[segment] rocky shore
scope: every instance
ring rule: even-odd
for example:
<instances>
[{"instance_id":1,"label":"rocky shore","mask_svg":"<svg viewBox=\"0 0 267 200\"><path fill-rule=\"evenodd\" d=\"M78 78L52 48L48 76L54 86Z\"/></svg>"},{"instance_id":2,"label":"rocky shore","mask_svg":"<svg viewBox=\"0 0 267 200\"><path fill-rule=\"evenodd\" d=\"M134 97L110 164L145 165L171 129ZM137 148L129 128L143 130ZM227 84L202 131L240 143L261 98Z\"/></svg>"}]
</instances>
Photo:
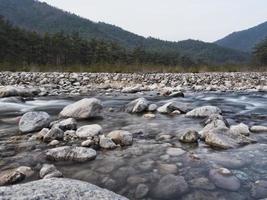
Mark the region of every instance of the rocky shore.
<instances>
[{"instance_id":1,"label":"rocky shore","mask_svg":"<svg viewBox=\"0 0 267 200\"><path fill-rule=\"evenodd\" d=\"M255 91L267 91L267 72L252 72L246 73L242 72L230 73L196 73L174 74L166 73L162 74L158 73L139 74L101 73L69 73L49 72L45 73L37 72L0 72L0 85L6 86L7 85L17 85L28 87L32 86L41 88L43 94L57 95L62 94L75 95L79 94L80 95L85 94L90 90L97 90L104 89L110 91L119 91L127 93L133 93L143 91L153 91L166 92L174 90L183 91L181 90L204 91Z\"/></svg>"}]
</instances>

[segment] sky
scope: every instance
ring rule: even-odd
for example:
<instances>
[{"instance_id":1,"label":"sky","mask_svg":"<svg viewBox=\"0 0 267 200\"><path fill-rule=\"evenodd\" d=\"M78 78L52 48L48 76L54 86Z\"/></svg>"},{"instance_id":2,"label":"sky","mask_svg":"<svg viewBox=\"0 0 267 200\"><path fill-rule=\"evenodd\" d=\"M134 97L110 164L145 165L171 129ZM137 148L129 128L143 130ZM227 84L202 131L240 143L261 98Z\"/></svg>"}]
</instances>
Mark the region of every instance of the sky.
<instances>
[{"instance_id":1,"label":"sky","mask_svg":"<svg viewBox=\"0 0 267 200\"><path fill-rule=\"evenodd\" d=\"M212 42L222 38L232 32L246 29L267 21L267 0L40 0L54 6L73 13L96 22L100 21L118 26L124 29L146 37L150 36L164 40L177 41L188 39L196 39L208 42Z\"/></svg>"}]
</instances>

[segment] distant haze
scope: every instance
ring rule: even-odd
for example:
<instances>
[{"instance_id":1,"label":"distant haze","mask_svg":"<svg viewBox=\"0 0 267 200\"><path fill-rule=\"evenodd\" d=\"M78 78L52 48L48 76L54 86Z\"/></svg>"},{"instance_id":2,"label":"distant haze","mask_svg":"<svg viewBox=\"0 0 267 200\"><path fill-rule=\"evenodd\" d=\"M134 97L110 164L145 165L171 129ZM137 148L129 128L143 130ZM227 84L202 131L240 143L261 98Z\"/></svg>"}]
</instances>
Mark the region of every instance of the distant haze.
<instances>
[{"instance_id":1,"label":"distant haze","mask_svg":"<svg viewBox=\"0 0 267 200\"><path fill-rule=\"evenodd\" d=\"M76 14L82 17L87 18L96 22L100 21L119 26L124 29L146 37L150 36L166 40L178 41L191 38L211 42L221 38L235 31L246 29L267 21L267 0L41 0L51 5Z\"/></svg>"}]
</instances>

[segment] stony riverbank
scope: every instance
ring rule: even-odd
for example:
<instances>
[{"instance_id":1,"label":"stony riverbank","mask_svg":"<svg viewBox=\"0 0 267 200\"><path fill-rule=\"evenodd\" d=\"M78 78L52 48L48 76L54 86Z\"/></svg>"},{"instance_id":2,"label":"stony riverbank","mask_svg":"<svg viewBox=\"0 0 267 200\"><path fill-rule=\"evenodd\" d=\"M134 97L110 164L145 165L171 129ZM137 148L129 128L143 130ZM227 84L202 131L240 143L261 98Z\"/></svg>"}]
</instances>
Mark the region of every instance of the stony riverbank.
<instances>
[{"instance_id":1,"label":"stony riverbank","mask_svg":"<svg viewBox=\"0 0 267 200\"><path fill-rule=\"evenodd\" d=\"M241 72L235 73L198 73L172 74L166 73L162 74L158 73L154 74L153 73L147 74L127 74L105 73L69 73L49 72L45 73L37 72L0 72L0 85L6 86L7 85L17 85L31 87L31 86L40 88L44 94L56 95L63 94L83 95L89 93L87 91L104 89L110 91L118 91L128 93L133 93L143 91L157 91L163 93L174 91L192 90L195 91L222 91L220 92L229 91L267 91L267 72L254 72L245 73Z\"/></svg>"}]
</instances>

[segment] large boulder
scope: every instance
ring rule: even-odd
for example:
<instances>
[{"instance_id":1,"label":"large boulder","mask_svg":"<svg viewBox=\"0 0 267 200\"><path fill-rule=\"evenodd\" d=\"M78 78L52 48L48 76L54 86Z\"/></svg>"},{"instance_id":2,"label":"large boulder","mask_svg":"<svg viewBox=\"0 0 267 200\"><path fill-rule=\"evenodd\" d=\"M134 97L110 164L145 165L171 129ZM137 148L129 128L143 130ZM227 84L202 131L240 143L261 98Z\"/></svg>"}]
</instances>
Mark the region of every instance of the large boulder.
<instances>
[{"instance_id":1,"label":"large boulder","mask_svg":"<svg viewBox=\"0 0 267 200\"><path fill-rule=\"evenodd\" d=\"M161 178L154 190L154 195L156 198L163 199L175 199L179 197L188 191L188 185L183 176L177 176L170 174L168 175L166 175Z\"/></svg>"},{"instance_id":2,"label":"large boulder","mask_svg":"<svg viewBox=\"0 0 267 200\"><path fill-rule=\"evenodd\" d=\"M69 117L77 119L83 119L92 118L98 116L99 116L100 112L101 111L103 107L101 101L95 98L86 98L74 103L67 106L61 111L59 115L62 117Z\"/></svg>"},{"instance_id":3,"label":"large boulder","mask_svg":"<svg viewBox=\"0 0 267 200\"><path fill-rule=\"evenodd\" d=\"M165 114L169 114L175 111L180 111L182 113L186 113L187 109L188 109L188 105L183 103L169 102L160 107L158 107L157 111L160 113Z\"/></svg>"},{"instance_id":4,"label":"large boulder","mask_svg":"<svg viewBox=\"0 0 267 200\"><path fill-rule=\"evenodd\" d=\"M148 101L144 98L139 98L137 99L133 101L132 101L126 105L126 112L131 113L139 113L143 112L147 110L149 105Z\"/></svg>"},{"instance_id":5,"label":"large boulder","mask_svg":"<svg viewBox=\"0 0 267 200\"><path fill-rule=\"evenodd\" d=\"M88 125L80 127L76 132L76 135L80 138L89 138L94 137L100 135L103 131L102 127L101 126L97 124L92 124L94 125Z\"/></svg>"},{"instance_id":6,"label":"large boulder","mask_svg":"<svg viewBox=\"0 0 267 200\"><path fill-rule=\"evenodd\" d=\"M199 107L194 109L191 111L187 113L186 114L187 117L207 117L214 114L220 114L222 113L221 109L215 106L202 106L204 107Z\"/></svg>"},{"instance_id":7,"label":"large boulder","mask_svg":"<svg viewBox=\"0 0 267 200\"><path fill-rule=\"evenodd\" d=\"M28 133L38 131L49 126L51 119L49 114L45 112L26 112L21 118L19 122L19 130L23 133Z\"/></svg>"},{"instance_id":8,"label":"large boulder","mask_svg":"<svg viewBox=\"0 0 267 200\"><path fill-rule=\"evenodd\" d=\"M110 191L96 186L86 182L76 180L61 178L52 178L50 179L44 179L23 184L6 187L0 187L1 198L5 199L14 200L37 199L58 199L65 200L69 199L90 200L94 200L98 199L105 200L127 200L127 198L121 196L114 193Z\"/></svg>"},{"instance_id":9,"label":"large boulder","mask_svg":"<svg viewBox=\"0 0 267 200\"><path fill-rule=\"evenodd\" d=\"M121 130L116 130L111 132L106 136L112 139L115 143L120 145L123 146L127 146L132 145L133 141L133 137L131 133L127 131Z\"/></svg>"},{"instance_id":10,"label":"large boulder","mask_svg":"<svg viewBox=\"0 0 267 200\"><path fill-rule=\"evenodd\" d=\"M83 162L93 160L96 158L96 152L94 149L82 147L62 146L64 147L59 147L47 150L46 155L47 159L57 161L72 161Z\"/></svg>"}]
</instances>

